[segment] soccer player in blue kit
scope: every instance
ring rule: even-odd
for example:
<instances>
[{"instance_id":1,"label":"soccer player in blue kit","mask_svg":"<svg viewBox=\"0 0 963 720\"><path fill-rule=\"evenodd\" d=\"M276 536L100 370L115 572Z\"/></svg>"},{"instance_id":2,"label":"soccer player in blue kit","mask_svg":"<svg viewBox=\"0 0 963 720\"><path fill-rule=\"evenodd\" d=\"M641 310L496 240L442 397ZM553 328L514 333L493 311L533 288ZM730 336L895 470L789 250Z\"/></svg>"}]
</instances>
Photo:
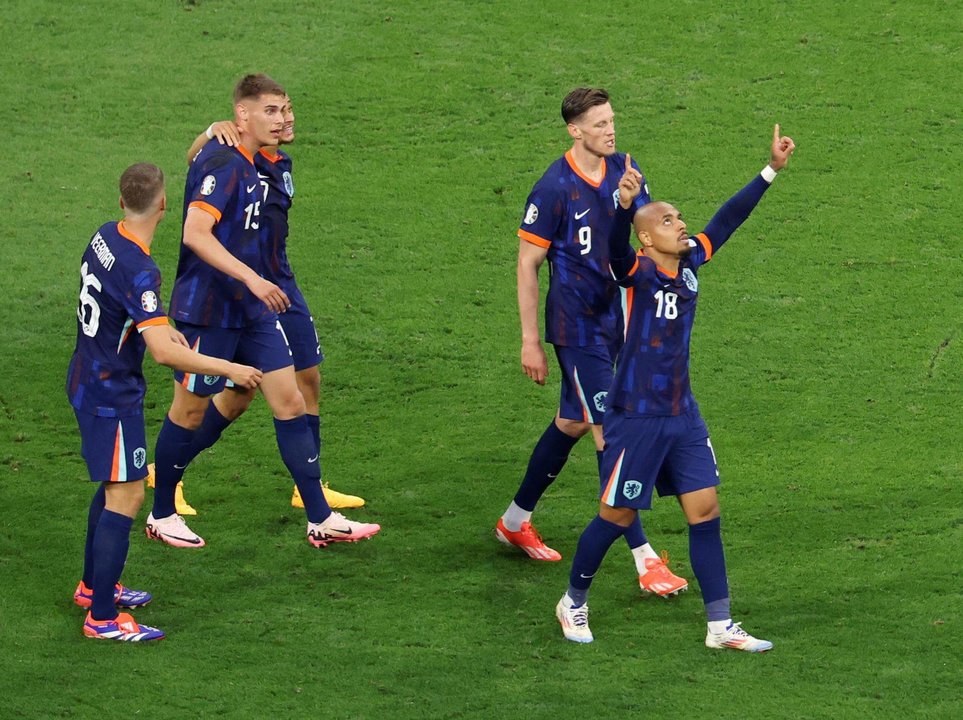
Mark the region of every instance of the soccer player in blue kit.
<instances>
[{"instance_id":1,"label":"soccer player in blue kit","mask_svg":"<svg viewBox=\"0 0 963 720\"><path fill-rule=\"evenodd\" d=\"M296 280L287 257L288 215L295 191L292 162L288 154L278 148L262 148L253 158L263 190L261 214L263 276L280 287L291 301L291 306L278 318L291 350L298 387L305 399L306 418L317 446L321 448L319 409L321 382L319 368L323 355L311 312ZM227 388L212 399L201 426L195 435L197 453L213 445L228 426L248 409L255 393L238 388ZM240 143L238 128L232 120L214 122L195 139L187 154L189 166L208 141L216 138L220 144L234 147ZM323 491L328 504L334 508L356 508L364 505L363 498L338 492L324 484ZM288 144L294 141L294 115L292 101L288 97L282 111L284 122L278 144ZM296 485L290 503L295 507L305 507Z\"/></svg>"},{"instance_id":2,"label":"soccer player in blue kit","mask_svg":"<svg viewBox=\"0 0 963 720\"><path fill-rule=\"evenodd\" d=\"M141 368L146 347L157 362L187 372L225 375L241 387L254 389L263 377L258 369L195 353L189 348L186 339L170 325L160 299L161 275L150 253L156 228L167 210L163 173L156 166L141 162L126 169L119 180L123 221L105 223L93 236L82 257L76 346L67 374L66 391L80 427L82 452L92 481L99 484L89 507L83 575L73 597L77 604L89 610L82 630L87 637L137 642L164 638L162 630L138 624L130 614L117 610L144 607L153 598L146 592L129 589L118 583L128 554L130 528L144 498L146 447L143 401L146 387Z\"/></svg>"},{"instance_id":3,"label":"soccer player in blue kit","mask_svg":"<svg viewBox=\"0 0 963 720\"><path fill-rule=\"evenodd\" d=\"M525 476L512 502L497 523L494 534L503 543L517 546L535 560L558 561L562 556L544 543L530 521L537 502L561 471L578 439L591 432L601 462L602 438L601 424L612 379L614 357L623 339L619 289L610 276L607 239L618 205L618 183L625 165L625 155L616 152L614 114L606 90L595 88L576 88L563 99L562 115L573 143L569 151L551 165L530 193L520 229L517 274L518 299L522 334L521 364L527 376L543 385L549 369L539 335L537 315L539 300L538 272L547 257L550 267L550 283L545 305L545 340L553 345L562 374L560 407L533 450ZM624 535L634 557L641 590L665 597L686 590L688 582L672 573L646 539L638 517ZM643 178L641 191L633 198L632 211L640 211L650 200Z\"/></svg>"},{"instance_id":4,"label":"soccer player in blue kit","mask_svg":"<svg viewBox=\"0 0 963 720\"><path fill-rule=\"evenodd\" d=\"M691 237L679 211L667 202L653 202L637 213L632 203L645 186L641 174L626 160L620 184L619 209L608 241L610 269L626 294L625 342L620 352L604 424L603 483L599 513L582 532L572 564L569 589L555 608L566 639L586 643L594 640L588 625L587 592L610 546L633 523L640 509L650 509L653 490L676 496L688 523L690 562L702 593L708 624L705 646L756 652L770 651L773 643L753 637L732 621L717 494L719 472L707 429L692 393L689 378L690 337L698 298L698 269L712 258L749 215L796 147L791 138L781 136L778 125L774 126L770 162L754 179L721 207L701 233ZM628 240L632 223L643 248L636 254Z\"/></svg>"},{"instance_id":5,"label":"soccer player in blue kit","mask_svg":"<svg viewBox=\"0 0 963 720\"><path fill-rule=\"evenodd\" d=\"M262 148L277 146L283 131L286 91L269 77L261 74L244 76L234 90L235 121L240 131L240 144L232 149L213 141L204 146L190 167L186 181L183 237L179 264L171 301L170 314L193 346L213 355L248 361L264 372L260 388L273 413L276 438L282 458L302 496L307 517L307 539L314 547L369 538L381 530L378 524L354 522L331 510L324 496L320 480L319 451L305 416L305 402L297 384L292 354L277 316L292 304L282 288L264 278L261 233L263 190L253 159ZM154 504L146 525L147 536L176 547L199 548L206 544L175 511L174 492L187 466L203 446L195 440L212 397L225 387L225 377L175 373L174 399L157 441Z\"/></svg>"}]
</instances>

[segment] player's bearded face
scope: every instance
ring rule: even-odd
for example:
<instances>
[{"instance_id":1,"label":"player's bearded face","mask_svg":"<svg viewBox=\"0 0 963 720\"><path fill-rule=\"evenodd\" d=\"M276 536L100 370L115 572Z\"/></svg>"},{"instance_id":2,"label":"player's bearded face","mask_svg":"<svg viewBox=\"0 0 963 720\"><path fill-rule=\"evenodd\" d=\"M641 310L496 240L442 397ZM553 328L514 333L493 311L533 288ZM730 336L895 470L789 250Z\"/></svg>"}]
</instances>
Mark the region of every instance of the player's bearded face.
<instances>
[{"instance_id":1,"label":"player's bearded face","mask_svg":"<svg viewBox=\"0 0 963 720\"><path fill-rule=\"evenodd\" d=\"M690 244L686 224L683 220L681 214L672 206L666 205L667 210L661 217L655 218L648 226L647 231L654 249L663 254L670 256L685 257L691 253L692 248Z\"/></svg>"},{"instance_id":2,"label":"player's bearded face","mask_svg":"<svg viewBox=\"0 0 963 720\"><path fill-rule=\"evenodd\" d=\"M572 123L576 139L580 139L585 149L596 155L605 157L615 153L615 122L614 113L610 104L607 103L590 108Z\"/></svg>"}]
</instances>

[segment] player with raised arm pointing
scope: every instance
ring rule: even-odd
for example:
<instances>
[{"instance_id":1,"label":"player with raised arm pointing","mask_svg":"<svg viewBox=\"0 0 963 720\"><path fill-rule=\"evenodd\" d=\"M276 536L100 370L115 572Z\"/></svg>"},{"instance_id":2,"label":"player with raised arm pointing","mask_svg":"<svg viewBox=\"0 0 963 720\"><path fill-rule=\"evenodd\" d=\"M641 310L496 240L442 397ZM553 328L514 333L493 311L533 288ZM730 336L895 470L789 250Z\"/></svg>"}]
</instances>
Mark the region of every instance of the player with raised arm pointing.
<instances>
[{"instance_id":1,"label":"player with raised arm pointing","mask_svg":"<svg viewBox=\"0 0 963 720\"><path fill-rule=\"evenodd\" d=\"M770 162L754 179L721 207L702 232L691 236L679 210L666 202L652 202L636 213L631 201L642 191L643 179L627 158L619 189L619 210L608 241L611 270L625 295L625 342L619 356L604 423L603 484L599 513L584 529L571 567L569 589L555 608L566 639L590 643L593 637L588 625L587 592L610 546L635 520L640 509L650 509L653 490L677 497L688 524L690 562L703 596L708 625L705 645L760 653L773 648L770 642L752 637L732 621L716 486L720 483L714 451L689 382L690 339L698 296L700 267L711 259L749 215L795 148L792 138L781 136L778 125L774 126ZM632 224L642 247L637 254L628 241Z\"/></svg>"}]
</instances>

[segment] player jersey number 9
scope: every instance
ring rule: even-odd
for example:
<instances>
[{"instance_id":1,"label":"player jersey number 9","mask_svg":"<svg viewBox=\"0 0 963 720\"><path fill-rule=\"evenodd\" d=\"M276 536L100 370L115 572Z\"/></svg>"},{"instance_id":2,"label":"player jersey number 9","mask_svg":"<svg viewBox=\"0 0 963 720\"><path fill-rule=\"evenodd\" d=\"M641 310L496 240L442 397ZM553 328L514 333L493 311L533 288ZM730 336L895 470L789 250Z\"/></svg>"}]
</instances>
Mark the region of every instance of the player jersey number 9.
<instances>
[{"instance_id":1,"label":"player jersey number 9","mask_svg":"<svg viewBox=\"0 0 963 720\"><path fill-rule=\"evenodd\" d=\"M88 264L85 260L80 269L82 282L77 310L77 314L83 333L89 337L94 337L98 331L101 310L96 298L91 294L91 290L102 291L102 282L92 273L88 273Z\"/></svg>"},{"instance_id":2,"label":"player jersey number 9","mask_svg":"<svg viewBox=\"0 0 963 720\"><path fill-rule=\"evenodd\" d=\"M581 255L588 255L591 251L592 247L591 226L584 226L579 228L578 237L578 241L582 246Z\"/></svg>"}]
</instances>

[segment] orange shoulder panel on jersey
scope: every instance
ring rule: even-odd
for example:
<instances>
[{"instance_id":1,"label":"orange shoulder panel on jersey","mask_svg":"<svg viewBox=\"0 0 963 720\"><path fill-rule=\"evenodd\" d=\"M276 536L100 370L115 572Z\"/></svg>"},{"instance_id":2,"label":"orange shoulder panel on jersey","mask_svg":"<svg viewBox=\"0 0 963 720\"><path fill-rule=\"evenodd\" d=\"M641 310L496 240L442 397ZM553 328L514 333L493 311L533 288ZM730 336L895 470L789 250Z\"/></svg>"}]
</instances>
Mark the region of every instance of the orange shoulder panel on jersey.
<instances>
[{"instance_id":1,"label":"orange shoulder panel on jersey","mask_svg":"<svg viewBox=\"0 0 963 720\"><path fill-rule=\"evenodd\" d=\"M146 320L137 324L136 327L140 331L149 327L162 325L169 326L168 318L166 316L162 317L157 317Z\"/></svg>"},{"instance_id":2,"label":"orange shoulder panel on jersey","mask_svg":"<svg viewBox=\"0 0 963 720\"><path fill-rule=\"evenodd\" d=\"M700 233L693 237L703 246L706 256L705 262L707 262L711 259L713 252L711 243L708 237L704 233Z\"/></svg>"},{"instance_id":3,"label":"orange shoulder panel on jersey","mask_svg":"<svg viewBox=\"0 0 963 720\"><path fill-rule=\"evenodd\" d=\"M189 208L197 208L204 211L213 216L216 222L219 222L222 216L220 211L212 205L202 201L195 201L190 203Z\"/></svg>"},{"instance_id":4,"label":"orange shoulder panel on jersey","mask_svg":"<svg viewBox=\"0 0 963 720\"><path fill-rule=\"evenodd\" d=\"M124 221L120 221L117 225L118 232L121 236L137 245L146 255L150 256L150 248L125 227Z\"/></svg>"},{"instance_id":5,"label":"orange shoulder panel on jersey","mask_svg":"<svg viewBox=\"0 0 963 720\"><path fill-rule=\"evenodd\" d=\"M519 238L537 246L546 249L551 246L551 241L547 240L525 230L519 229L517 234Z\"/></svg>"}]
</instances>

